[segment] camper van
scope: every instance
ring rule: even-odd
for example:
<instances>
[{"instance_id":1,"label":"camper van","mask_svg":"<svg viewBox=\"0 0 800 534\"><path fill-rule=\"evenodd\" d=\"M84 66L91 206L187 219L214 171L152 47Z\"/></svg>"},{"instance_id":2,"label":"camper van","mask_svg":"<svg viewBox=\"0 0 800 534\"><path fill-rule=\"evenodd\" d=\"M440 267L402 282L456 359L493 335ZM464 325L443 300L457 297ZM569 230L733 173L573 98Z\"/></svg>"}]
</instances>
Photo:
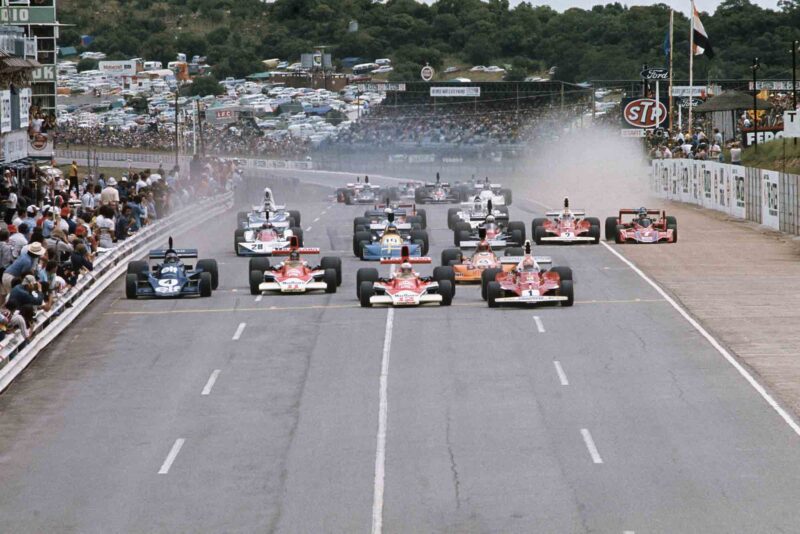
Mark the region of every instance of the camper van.
<instances>
[{"instance_id":1,"label":"camper van","mask_svg":"<svg viewBox=\"0 0 800 534\"><path fill-rule=\"evenodd\" d=\"M154 71L163 69L163 64L159 61L145 61L144 64L143 69L146 71Z\"/></svg>"}]
</instances>

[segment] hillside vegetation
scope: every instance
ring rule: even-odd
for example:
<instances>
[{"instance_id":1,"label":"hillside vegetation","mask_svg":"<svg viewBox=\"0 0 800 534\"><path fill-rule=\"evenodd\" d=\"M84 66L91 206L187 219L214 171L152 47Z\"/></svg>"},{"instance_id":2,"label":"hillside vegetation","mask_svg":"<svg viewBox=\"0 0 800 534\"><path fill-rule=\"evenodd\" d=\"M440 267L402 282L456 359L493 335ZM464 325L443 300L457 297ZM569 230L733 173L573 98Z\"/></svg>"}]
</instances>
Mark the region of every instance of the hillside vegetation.
<instances>
[{"instance_id":1,"label":"hillside vegetation","mask_svg":"<svg viewBox=\"0 0 800 534\"><path fill-rule=\"evenodd\" d=\"M142 57L164 61L173 60L177 52L207 55L217 77L240 76L261 70L260 60L273 57L296 60L315 45L331 45L335 59L353 55L369 59L388 56L395 61L394 79L417 79L420 63L444 68L444 57L458 57L468 64L513 64L512 78L558 66L554 77L572 82L593 79L629 79L637 77L641 64L664 65L663 43L668 29L669 8L662 4L628 8L617 2L588 10L572 9L559 13L546 6L536 7L523 3L510 9L508 0L441 0L429 5L410 0L277 0L271 3L254 0L61 0L59 18L63 23L76 25L62 31L62 46L78 45L82 33L96 38L89 49L103 51L113 57ZM780 0L780 11L766 10L745 0L724 0L713 14L702 14L703 21L717 53L716 59L698 58L695 69L696 78L749 78L752 57L761 58L761 77L789 77L791 40L800 39L800 0ZM687 75L689 20L676 12L675 45L676 78ZM358 21L359 31L348 32L349 21Z\"/></svg>"}]
</instances>

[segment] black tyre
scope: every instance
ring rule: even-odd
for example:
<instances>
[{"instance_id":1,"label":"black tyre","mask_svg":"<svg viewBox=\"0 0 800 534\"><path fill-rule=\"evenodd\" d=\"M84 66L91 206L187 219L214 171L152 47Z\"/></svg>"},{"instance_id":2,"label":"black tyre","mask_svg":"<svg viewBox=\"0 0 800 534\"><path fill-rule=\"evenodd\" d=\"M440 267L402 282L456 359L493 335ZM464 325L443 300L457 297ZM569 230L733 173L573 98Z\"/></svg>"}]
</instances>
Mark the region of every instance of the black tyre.
<instances>
[{"instance_id":1,"label":"black tyre","mask_svg":"<svg viewBox=\"0 0 800 534\"><path fill-rule=\"evenodd\" d=\"M340 203L344 202L345 198L345 189L340 188L336 190L336 198L338 203Z\"/></svg>"},{"instance_id":2,"label":"black tyre","mask_svg":"<svg viewBox=\"0 0 800 534\"><path fill-rule=\"evenodd\" d=\"M677 218L674 216L666 216L666 222L667 226L671 226L669 225L675 226L676 229L677 227Z\"/></svg>"},{"instance_id":3,"label":"black tyre","mask_svg":"<svg viewBox=\"0 0 800 534\"><path fill-rule=\"evenodd\" d=\"M594 239L591 243L597 244L600 242L601 232L599 224L597 225L592 225L590 228L588 235Z\"/></svg>"},{"instance_id":4,"label":"black tyre","mask_svg":"<svg viewBox=\"0 0 800 534\"><path fill-rule=\"evenodd\" d=\"M618 223L618 219L615 217L607 217L605 223L605 237L606 241L616 241L616 230Z\"/></svg>"},{"instance_id":5,"label":"black tyre","mask_svg":"<svg viewBox=\"0 0 800 534\"><path fill-rule=\"evenodd\" d=\"M587 222L592 226L596 226L599 228L601 225L599 218L593 217L586 217L584 220Z\"/></svg>"},{"instance_id":6,"label":"black tyre","mask_svg":"<svg viewBox=\"0 0 800 534\"><path fill-rule=\"evenodd\" d=\"M463 231L471 231L472 228L468 222L458 220L455 224L453 228L454 232Z\"/></svg>"},{"instance_id":7,"label":"black tyre","mask_svg":"<svg viewBox=\"0 0 800 534\"><path fill-rule=\"evenodd\" d=\"M290 232L291 231L293 236L297 238L298 244L298 246L303 247L304 245L304 237L303 230L299 227L295 226L290 228Z\"/></svg>"},{"instance_id":8,"label":"black tyre","mask_svg":"<svg viewBox=\"0 0 800 534\"><path fill-rule=\"evenodd\" d=\"M451 265L451 262L454 261L460 262L462 259L462 254L460 249L449 249L444 249L441 254L441 266L447 266Z\"/></svg>"},{"instance_id":9,"label":"black tyre","mask_svg":"<svg viewBox=\"0 0 800 534\"><path fill-rule=\"evenodd\" d=\"M438 282L445 280L451 283L452 289L452 294L455 295L456 288L455 279L455 273L452 267L446 266L439 266L434 268L433 275L433 279Z\"/></svg>"},{"instance_id":10,"label":"black tyre","mask_svg":"<svg viewBox=\"0 0 800 534\"><path fill-rule=\"evenodd\" d=\"M377 282L379 278L379 274L377 269L373 268L360 268L357 272L356 287L357 295L360 299L360 289L363 282L367 281L372 283Z\"/></svg>"},{"instance_id":11,"label":"black tyre","mask_svg":"<svg viewBox=\"0 0 800 534\"><path fill-rule=\"evenodd\" d=\"M509 213L509 208L506 206L497 206L495 209L499 212L506 217L508 217Z\"/></svg>"},{"instance_id":12,"label":"black tyre","mask_svg":"<svg viewBox=\"0 0 800 534\"><path fill-rule=\"evenodd\" d=\"M504 252L504 256L524 256L525 253L523 248L521 247L507 247Z\"/></svg>"},{"instance_id":13,"label":"black tyre","mask_svg":"<svg viewBox=\"0 0 800 534\"><path fill-rule=\"evenodd\" d=\"M439 293L442 297L441 306L451 306L453 298L455 294L455 285L449 280L444 280L439 281Z\"/></svg>"},{"instance_id":14,"label":"black tyre","mask_svg":"<svg viewBox=\"0 0 800 534\"><path fill-rule=\"evenodd\" d=\"M344 194L344 203L347 205L351 205L353 204L352 193L348 190L346 190Z\"/></svg>"},{"instance_id":15,"label":"black tyre","mask_svg":"<svg viewBox=\"0 0 800 534\"><path fill-rule=\"evenodd\" d=\"M536 228L540 226L543 226L548 219L546 218L534 218L532 222L532 226L531 227L532 231L532 235L535 235Z\"/></svg>"},{"instance_id":16,"label":"black tyre","mask_svg":"<svg viewBox=\"0 0 800 534\"><path fill-rule=\"evenodd\" d=\"M425 209L417 209L416 212L416 216L420 218L422 222L422 227L423 229L427 229L427 214Z\"/></svg>"},{"instance_id":17,"label":"black tyre","mask_svg":"<svg viewBox=\"0 0 800 534\"><path fill-rule=\"evenodd\" d=\"M138 279L139 281L138 275L133 273L128 273L126 276L126 298L131 299L136 299L137 297Z\"/></svg>"},{"instance_id":18,"label":"black tyre","mask_svg":"<svg viewBox=\"0 0 800 534\"><path fill-rule=\"evenodd\" d=\"M288 212L290 217L294 219L294 225L298 226L302 225L300 212L296 210L289 210Z\"/></svg>"},{"instance_id":19,"label":"black tyre","mask_svg":"<svg viewBox=\"0 0 800 534\"><path fill-rule=\"evenodd\" d=\"M483 300L487 300L487 289L490 282L495 282L498 274L502 272L502 269L490 268L483 271L481 277L481 296Z\"/></svg>"},{"instance_id":20,"label":"black tyre","mask_svg":"<svg viewBox=\"0 0 800 534\"><path fill-rule=\"evenodd\" d=\"M519 229L515 229L510 232L510 241L517 245L521 245L524 244L524 235Z\"/></svg>"},{"instance_id":21,"label":"black tyre","mask_svg":"<svg viewBox=\"0 0 800 534\"><path fill-rule=\"evenodd\" d=\"M249 259L248 272L259 271L262 275L262 279L265 271L269 270L271 266L269 258L265 257L255 257Z\"/></svg>"},{"instance_id":22,"label":"black tyre","mask_svg":"<svg viewBox=\"0 0 800 534\"><path fill-rule=\"evenodd\" d=\"M364 230L368 230L371 223L371 219L367 217L356 217L353 222L354 232L358 232L360 230L360 226Z\"/></svg>"},{"instance_id":23,"label":"black tyre","mask_svg":"<svg viewBox=\"0 0 800 534\"><path fill-rule=\"evenodd\" d=\"M249 276L250 291L251 295L258 295L262 292L259 290L259 286L264 280L264 270L251 270Z\"/></svg>"},{"instance_id":24,"label":"black tyre","mask_svg":"<svg viewBox=\"0 0 800 534\"><path fill-rule=\"evenodd\" d=\"M149 273L149 265L147 261L138 260L136 261L132 261L128 264L127 269L127 274L135 274L138 280L146 280Z\"/></svg>"},{"instance_id":25,"label":"black tyre","mask_svg":"<svg viewBox=\"0 0 800 534\"><path fill-rule=\"evenodd\" d=\"M452 230L454 229L455 225L460 219L458 215L460 208L449 208L448 211L447 218L448 228Z\"/></svg>"},{"instance_id":26,"label":"black tyre","mask_svg":"<svg viewBox=\"0 0 800 534\"><path fill-rule=\"evenodd\" d=\"M499 283L495 281L488 283L486 291L486 298L489 307L493 308L499 306L497 299L502 298L502 291L501 287Z\"/></svg>"},{"instance_id":27,"label":"black tyre","mask_svg":"<svg viewBox=\"0 0 800 534\"><path fill-rule=\"evenodd\" d=\"M673 243L677 242L678 240L678 233L677 226L675 225L668 224L667 227L668 231L669 229L673 230Z\"/></svg>"},{"instance_id":28,"label":"black tyre","mask_svg":"<svg viewBox=\"0 0 800 534\"><path fill-rule=\"evenodd\" d=\"M509 189L501 189L500 193L505 199L505 205L509 206L512 205L513 197L512 191Z\"/></svg>"},{"instance_id":29,"label":"black tyre","mask_svg":"<svg viewBox=\"0 0 800 534\"><path fill-rule=\"evenodd\" d=\"M370 299L374 294L374 286L373 282L369 281L364 281L359 284L358 298L362 307L372 307L372 302L371 304Z\"/></svg>"},{"instance_id":30,"label":"black tyre","mask_svg":"<svg viewBox=\"0 0 800 534\"><path fill-rule=\"evenodd\" d=\"M617 225L615 231L614 237L614 241L619 244L621 244L625 243L625 241L621 236L621 232L626 228L622 225Z\"/></svg>"},{"instance_id":31,"label":"black tyre","mask_svg":"<svg viewBox=\"0 0 800 534\"><path fill-rule=\"evenodd\" d=\"M537 245L541 245L544 239L547 235L547 231L544 226L537 226L534 231L534 240Z\"/></svg>"},{"instance_id":32,"label":"black tyre","mask_svg":"<svg viewBox=\"0 0 800 534\"><path fill-rule=\"evenodd\" d=\"M561 301L561 306L570 307L574 305L574 301L573 280L562 280L560 287L557 291L559 296L563 296L567 297L567 301Z\"/></svg>"},{"instance_id":33,"label":"black tyre","mask_svg":"<svg viewBox=\"0 0 800 534\"><path fill-rule=\"evenodd\" d=\"M513 221L508 223L508 229L511 234L516 230L520 231L521 237L520 245L522 245L526 238L526 232L525 223L518 221Z\"/></svg>"},{"instance_id":34,"label":"black tyre","mask_svg":"<svg viewBox=\"0 0 800 534\"><path fill-rule=\"evenodd\" d=\"M422 251L421 252L422 256L427 256L429 249L429 238L428 234L426 230L412 230L410 233L411 241L422 241L423 243Z\"/></svg>"},{"instance_id":35,"label":"black tyre","mask_svg":"<svg viewBox=\"0 0 800 534\"><path fill-rule=\"evenodd\" d=\"M551 272L557 273L562 281L566 280L573 281L573 274L571 268L566 266L555 266L550 269L550 273Z\"/></svg>"},{"instance_id":36,"label":"black tyre","mask_svg":"<svg viewBox=\"0 0 800 534\"><path fill-rule=\"evenodd\" d=\"M242 211L237 213L237 226L241 226L243 224L247 223L249 214L246 212Z\"/></svg>"},{"instance_id":37,"label":"black tyre","mask_svg":"<svg viewBox=\"0 0 800 534\"><path fill-rule=\"evenodd\" d=\"M239 244L245 242L245 238L243 237L236 236L234 239L234 249L235 253L237 256L241 256Z\"/></svg>"},{"instance_id":38,"label":"black tyre","mask_svg":"<svg viewBox=\"0 0 800 534\"><path fill-rule=\"evenodd\" d=\"M361 244L363 241L370 242L371 240L371 233L367 231L362 231L354 233L353 244L353 254L358 257L361 257Z\"/></svg>"},{"instance_id":39,"label":"black tyre","mask_svg":"<svg viewBox=\"0 0 800 534\"><path fill-rule=\"evenodd\" d=\"M337 286L340 286L342 282L342 267L341 258L337 257L322 257L320 265L322 269L332 269L336 271L337 277Z\"/></svg>"},{"instance_id":40,"label":"black tyre","mask_svg":"<svg viewBox=\"0 0 800 534\"><path fill-rule=\"evenodd\" d=\"M217 261L213 259L202 259L197 262L196 267L197 269L201 269L205 272L210 273L212 278L212 289L217 289L219 282L219 274Z\"/></svg>"},{"instance_id":41,"label":"black tyre","mask_svg":"<svg viewBox=\"0 0 800 534\"><path fill-rule=\"evenodd\" d=\"M471 232L463 230L454 232L454 243L456 246L460 246L461 242L466 241L471 241Z\"/></svg>"},{"instance_id":42,"label":"black tyre","mask_svg":"<svg viewBox=\"0 0 800 534\"><path fill-rule=\"evenodd\" d=\"M207 272L201 272L199 279L199 291L201 297L209 297L212 295L213 281L211 273Z\"/></svg>"},{"instance_id":43,"label":"black tyre","mask_svg":"<svg viewBox=\"0 0 800 534\"><path fill-rule=\"evenodd\" d=\"M330 268L324 270L323 280L326 284L325 293L335 293L337 288L337 273L335 269Z\"/></svg>"},{"instance_id":44,"label":"black tyre","mask_svg":"<svg viewBox=\"0 0 800 534\"><path fill-rule=\"evenodd\" d=\"M407 216L406 219L406 223L410 224L412 228L423 229L424 229L423 222L422 218L418 216Z\"/></svg>"}]
</instances>

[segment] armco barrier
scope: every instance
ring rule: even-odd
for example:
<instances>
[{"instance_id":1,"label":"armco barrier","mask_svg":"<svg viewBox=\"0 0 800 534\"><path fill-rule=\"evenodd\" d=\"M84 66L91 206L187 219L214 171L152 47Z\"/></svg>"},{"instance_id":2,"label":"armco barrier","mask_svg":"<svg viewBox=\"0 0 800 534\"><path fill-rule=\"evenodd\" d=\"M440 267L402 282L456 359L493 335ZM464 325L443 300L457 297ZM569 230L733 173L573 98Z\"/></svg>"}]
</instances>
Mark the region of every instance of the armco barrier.
<instances>
[{"instance_id":1,"label":"armco barrier","mask_svg":"<svg viewBox=\"0 0 800 534\"><path fill-rule=\"evenodd\" d=\"M771 228L800 236L800 177L792 174L707 161L677 159L653 160L651 187L658 195L669 199L693 204L723 212L735 217L753 221Z\"/></svg>"},{"instance_id":2,"label":"armco barrier","mask_svg":"<svg viewBox=\"0 0 800 534\"><path fill-rule=\"evenodd\" d=\"M26 343L18 333L5 339L0 350L0 392L4 390L19 373L83 311L106 288L125 272L129 260L140 257L152 248L163 245L167 236L185 231L203 221L221 214L233 205L233 193L229 192L199 202L195 205L183 209L151 226L145 228L120 244L110 252L102 256L95 262L93 271L81 276L76 286L60 297L49 312L40 312L36 315L31 337Z\"/></svg>"}]
</instances>

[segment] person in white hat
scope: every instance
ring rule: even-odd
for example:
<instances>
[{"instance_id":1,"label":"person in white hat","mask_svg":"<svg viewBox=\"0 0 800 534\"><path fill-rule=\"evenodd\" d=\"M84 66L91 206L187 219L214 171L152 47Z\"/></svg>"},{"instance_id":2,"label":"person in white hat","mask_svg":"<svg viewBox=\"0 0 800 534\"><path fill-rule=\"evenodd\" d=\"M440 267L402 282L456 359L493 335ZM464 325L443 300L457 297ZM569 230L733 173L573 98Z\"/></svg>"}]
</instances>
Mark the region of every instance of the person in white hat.
<instances>
[{"instance_id":1,"label":"person in white hat","mask_svg":"<svg viewBox=\"0 0 800 534\"><path fill-rule=\"evenodd\" d=\"M14 282L35 271L38 266L39 260L46 252L41 243L34 242L23 248L19 257L10 265L5 270L2 277L2 289L0 293L4 296L9 293Z\"/></svg>"},{"instance_id":2,"label":"person in white hat","mask_svg":"<svg viewBox=\"0 0 800 534\"><path fill-rule=\"evenodd\" d=\"M116 208L119 203L119 192L116 187L117 183L114 177L110 177L107 182L107 186L101 191L100 199L102 205L110 205Z\"/></svg>"}]
</instances>

